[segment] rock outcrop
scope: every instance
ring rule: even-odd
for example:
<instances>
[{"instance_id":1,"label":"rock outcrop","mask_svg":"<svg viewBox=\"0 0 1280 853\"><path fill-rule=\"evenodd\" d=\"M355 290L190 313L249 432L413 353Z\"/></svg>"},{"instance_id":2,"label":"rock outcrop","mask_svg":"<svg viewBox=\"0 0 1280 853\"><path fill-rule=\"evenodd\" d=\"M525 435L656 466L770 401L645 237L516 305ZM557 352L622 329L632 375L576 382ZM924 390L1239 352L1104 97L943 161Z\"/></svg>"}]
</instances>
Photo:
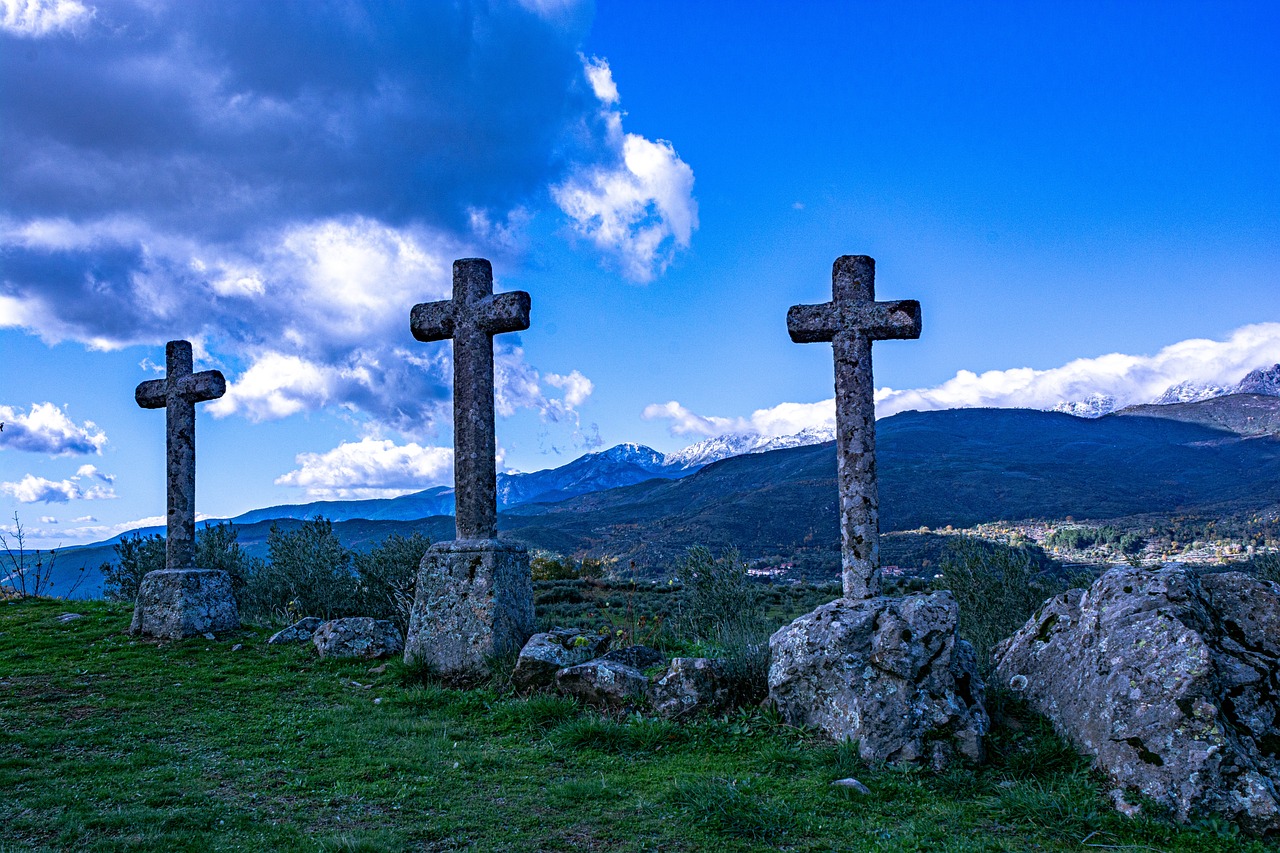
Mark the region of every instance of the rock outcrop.
<instances>
[{"instance_id":1,"label":"rock outcrop","mask_svg":"<svg viewBox=\"0 0 1280 853\"><path fill-rule=\"evenodd\" d=\"M1239 822L1246 830L1263 835L1280 831L1280 586L1239 573L1199 574L1172 564L1158 570L1118 567L1105 573L1087 590L1072 590L1051 599L1019 632L996 647L997 677L1051 720L1056 729L1085 753L1121 787L1168 806L1180 821L1198 814L1218 814Z\"/></svg>"},{"instance_id":2,"label":"rock outcrop","mask_svg":"<svg viewBox=\"0 0 1280 853\"><path fill-rule=\"evenodd\" d=\"M555 676L559 691L590 705L617 708L642 706L648 699L649 679L637 669L624 663L602 659L598 659L560 670Z\"/></svg>"},{"instance_id":3,"label":"rock outcrop","mask_svg":"<svg viewBox=\"0 0 1280 853\"><path fill-rule=\"evenodd\" d=\"M542 687L554 685L557 671L595 659L607 646L610 638L606 635L573 629L555 628L549 632L534 634L521 650L512 674L512 683L516 690L523 692Z\"/></svg>"},{"instance_id":4,"label":"rock outcrop","mask_svg":"<svg viewBox=\"0 0 1280 853\"><path fill-rule=\"evenodd\" d=\"M958 606L949 592L901 597L884 596L860 600L841 599L819 607L779 630L770 639L769 697L788 723L815 727L837 741L855 740L862 760L896 763L925 763L937 768L945 767L957 754L975 762L984 759L983 739L990 726L984 705L984 689L971 645L956 636Z\"/></svg>"},{"instance_id":5,"label":"rock outcrop","mask_svg":"<svg viewBox=\"0 0 1280 853\"><path fill-rule=\"evenodd\" d=\"M650 699L653 710L657 715L673 719L693 716L702 713L716 714L726 710L732 699L723 664L718 660L703 658L673 658L666 672L650 688Z\"/></svg>"},{"instance_id":6,"label":"rock outcrop","mask_svg":"<svg viewBox=\"0 0 1280 853\"><path fill-rule=\"evenodd\" d=\"M267 643L271 645L277 645L295 643L301 643L311 639L316 631L324 621L317 617L305 617L288 627L278 632L268 639Z\"/></svg>"},{"instance_id":7,"label":"rock outcrop","mask_svg":"<svg viewBox=\"0 0 1280 853\"><path fill-rule=\"evenodd\" d=\"M389 620L376 620L370 617L348 617L329 621L322 624L315 630L312 640L321 657L351 657L371 659L400 653L405 648L400 630Z\"/></svg>"}]
</instances>

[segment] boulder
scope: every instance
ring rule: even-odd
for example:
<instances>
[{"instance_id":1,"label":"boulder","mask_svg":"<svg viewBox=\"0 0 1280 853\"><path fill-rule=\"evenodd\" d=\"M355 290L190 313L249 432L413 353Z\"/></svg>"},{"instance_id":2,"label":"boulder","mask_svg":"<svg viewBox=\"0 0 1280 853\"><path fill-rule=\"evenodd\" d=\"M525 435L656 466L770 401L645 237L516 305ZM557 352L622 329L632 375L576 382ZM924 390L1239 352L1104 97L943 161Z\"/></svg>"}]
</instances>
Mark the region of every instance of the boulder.
<instances>
[{"instance_id":1,"label":"boulder","mask_svg":"<svg viewBox=\"0 0 1280 853\"><path fill-rule=\"evenodd\" d=\"M704 658L673 658L665 672L650 688L650 699L655 713L666 718L678 718L692 716L702 712L715 714L727 709L732 698L725 676L724 666L721 661Z\"/></svg>"},{"instance_id":2,"label":"boulder","mask_svg":"<svg viewBox=\"0 0 1280 853\"><path fill-rule=\"evenodd\" d=\"M608 646L609 636L566 628L555 628L551 631L533 635L521 650L512 675L512 683L516 690L523 692L541 687L553 685L558 671L596 658Z\"/></svg>"},{"instance_id":3,"label":"boulder","mask_svg":"<svg viewBox=\"0 0 1280 853\"><path fill-rule=\"evenodd\" d=\"M602 656L603 660L622 664L640 670L663 664L666 660L661 652L643 645L632 645L619 649L611 650Z\"/></svg>"},{"instance_id":4,"label":"boulder","mask_svg":"<svg viewBox=\"0 0 1280 853\"><path fill-rule=\"evenodd\" d=\"M374 619L370 617L351 617L332 620L322 624L313 632L312 641L322 658L336 657L341 658L357 657L370 659L400 653L404 646L400 631L391 621Z\"/></svg>"},{"instance_id":5,"label":"boulder","mask_svg":"<svg viewBox=\"0 0 1280 853\"><path fill-rule=\"evenodd\" d=\"M200 636L213 632L233 630L239 627L238 609L232 591L230 577L225 571L195 568L158 570L146 573L139 587L129 633L166 639L179 639Z\"/></svg>"},{"instance_id":6,"label":"boulder","mask_svg":"<svg viewBox=\"0 0 1280 853\"><path fill-rule=\"evenodd\" d=\"M278 632L268 639L267 643L273 645L279 644L300 643L311 639L317 629L324 621L317 617L306 617Z\"/></svg>"},{"instance_id":7,"label":"boulder","mask_svg":"<svg viewBox=\"0 0 1280 853\"><path fill-rule=\"evenodd\" d=\"M649 679L634 667L619 662L597 659L563 669L556 674L557 687L562 692L590 705L618 708L638 705L648 700Z\"/></svg>"},{"instance_id":8,"label":"boulder","mask_svg":"<svg viewBox=\"0 0 1280 853\"><path fill-rule=\"evenodd\" d=\"M1175 564L1156 569L1119 566L1105 573L1086 590L1072 590L1051 599L1014 636L995 647L996 676L1052 722L1057 731L1084 752L1120 787L1166 805L1181 822L1199 814L1216 814L1237 821L1248 831L1264 834L1280 831L1280 585L1233 572L1201 575Z\"/></svg>"},{"instance_id":9,"label":"boulder","mask_svg":"<svg viewBox=\"0 0 1280 853\"><path fill-rule=\"evenodd\" d=\"M983 739L990 726L984 703L984 685L978 674L973 647L956 636L958 606L948 591L899 597L882 596L863 600L842 599L819 607L776 632L770 639L769 698L788 724L812 726L837 741L853 740L863 761L927 764L936 768L945 767L957 754L975 762L984 759Z\"/></svg>"}]
</instances>

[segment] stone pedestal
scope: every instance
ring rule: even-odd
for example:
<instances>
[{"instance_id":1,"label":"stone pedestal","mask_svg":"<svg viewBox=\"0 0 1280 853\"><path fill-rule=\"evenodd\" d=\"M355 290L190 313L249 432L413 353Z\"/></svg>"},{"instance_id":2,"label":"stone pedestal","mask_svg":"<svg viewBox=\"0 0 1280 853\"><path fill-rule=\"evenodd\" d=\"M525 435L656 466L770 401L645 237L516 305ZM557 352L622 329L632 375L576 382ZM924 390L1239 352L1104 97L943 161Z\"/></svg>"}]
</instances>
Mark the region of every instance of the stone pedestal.
<instances>
[{"instance_id":1,"label":"stone pedestal","mask_svg":"<svg viewBox=\"0 0 1280 853\"><path fill-rule=\"evenodd\" d=\"M526 548L490 539L463 539L432 544L420 564L405 650L405 663L424 663L448 680L466 682L488 676L488 658L517 653L535 630L531 573Z\"/></svg>"},{"instance_id":2,"label":"stone pedestal","mask_svg":"<svg viewBox=\"0 0 1280 853\"><path fill-rule=\"evenodd\" d=\"M984 703L984 686L978 675L973 647L956 636L958 606L948 592L923 595L839 600L819 607L779 630L770 638L769 696L787 723L815 727L837 741L854 740L864 761L927 764L939 770L958 755L975 762L984 759L983 739L990 726Z\"/></svg>"},{"instance_id":3,"label":"stone pedestal","mask_svg":"<svg viewBox=\"0 0 1280 853\"><path fill-rule=\"evenodd\" d=\"M230 576L222 570L191 568L158 570L146 574L139 588L130 633L165 639L180 639L239 628L238 609L232 592Z\"/></svg>"}]
</instances>

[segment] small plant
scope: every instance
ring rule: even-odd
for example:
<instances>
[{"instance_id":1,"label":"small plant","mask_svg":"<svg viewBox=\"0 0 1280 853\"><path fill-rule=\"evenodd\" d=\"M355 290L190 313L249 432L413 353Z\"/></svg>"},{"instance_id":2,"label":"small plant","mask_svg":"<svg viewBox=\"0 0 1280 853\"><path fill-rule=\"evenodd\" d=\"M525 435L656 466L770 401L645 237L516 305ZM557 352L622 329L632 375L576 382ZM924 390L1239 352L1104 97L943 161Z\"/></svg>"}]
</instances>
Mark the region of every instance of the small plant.
<instances>
[{"instance_id":1,"label":"small plant","mask_svg":"<svg viewBox=\"0 0 1280 853\"><path fill-rule=\"evenodd\" d=\"M4 557L0 564L0 588L7 585L18 598L50 595L53 590L53 574L57 557L57 549L28 551L25 542L25 532L17 512L13 515L13 540L0 531L0 546L4 551ZM76 581L67 592L68 596L79 585L81 578Z\"/></svg>"}]
</instances>

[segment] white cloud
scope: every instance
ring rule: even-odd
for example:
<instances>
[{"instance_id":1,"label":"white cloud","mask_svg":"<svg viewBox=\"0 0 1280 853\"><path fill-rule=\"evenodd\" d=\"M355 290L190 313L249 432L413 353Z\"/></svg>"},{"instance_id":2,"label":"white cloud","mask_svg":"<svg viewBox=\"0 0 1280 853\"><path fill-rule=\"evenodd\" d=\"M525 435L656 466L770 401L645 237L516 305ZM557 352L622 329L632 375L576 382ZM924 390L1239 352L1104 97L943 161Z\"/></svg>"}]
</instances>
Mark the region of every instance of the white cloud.
<instances>
[{"instance_id":1,"label":"white cloud","mask_svg":"<svg viewBox=\"0 0 1280 853\"><path fill-rule=\"evenodd\" d=\"M344 443L325 453L304 452L297 455L296 462L300 467L277 478L275 484L303 488L313 497L344 498L392 497L448 483L452 480L453 450L445 447L422 447L415 443L396 445L393 441L366 438L360 441Z\"/></svg>"},{"instance_id":2,"label":"white cloud","mask_svg":"<svg viewBox=\"0 0 1280 853\"><path fill-rule=\"evenodd\" d=\"M600 115L606 129L606 141L615 150L615 162L581 167L568 179L552 188L552 195L562 211L570 217L577 232L620 261L624 276L645 283L667 269L677 248L686 248L698 223L697 204L692 194L694 179L693 171L677 154L671 144L664 140L653 141L622 130L622 112L615 106L620 98L609 67L604 59L583 57L584 71L601 106Z\"/></svg>"},{"instance_id":3,"label":"white cloud","mask_svg":"<svg viewBox=\"0 0 1280 853\"><path fill-rule=\"evenodd\" d=\"M113 484L116 476L99 471L94 465L87 464L80 467L73 479L94 478L106 483Z\"/></svg>"},{"instance_id":4,"label":"white cloud","mask_svg":"<svg viewBox=\"0 0 1280 853\"><path fill-rule=\"evenodd\" d=\"M94 15L94 10L75 0L0 0L0 29L23 37L38 38L62 32L80 33Z\"/></svg>"},{"instance_id":5,"label":"white cloud","mask_svg":"<svg viewBox=\"0 0 1280 853\"><path fill-rule=\"evenodd\" d=\"M8 494L21 503L65 503L72 500L88 500L113 499L117 497L110 487L96 485L85 490L78 481L79 477L55 481L28 474L16 482L0 482L0 493Z\"/></svg>"},{"instance_id":6,"label":"white cloud","mask_svg":"<svg viewBox=\"0 0 1280 853\"><path fill-rule=\"evenodd\" d=\"M58 524L58 518L54 516L41 516L39 519L40 523L47 524Z\"/></svg>"},{"instance_id":7,"label":"white cloud","mask_svg":"<svg viewBox=\"0 0 1280 853\"><path fill-rule=\"evenodd\" d=\"M225 395L209 404L206 409L217 418L239 413L256 422L286 417L297 412L321 407L328 401L341 377L341 369L311 362L296 355L287 355L276 352L265 352L258 356L246 371L229 384Z\"/></svg>"},{"instance_id":8,"label":"white cloud","mask_svg":"<svg viewBox=\"0 0 1280 853\"><path fill-rule=\"evenodd\" d=\"M567 375L560 375L552 373L545 374L544 379L547 384L564 390L564 404L570 407L580 406L594 392L594 384L578 370L574 370Z\"/></svg>"},{"instance_id":9,"label":"white cloud","mask_svg":"<svg viewBox=\"0 0 1280 853\"><path fill-rule=\"evenodd\" d=\"M57 405L47 402L33 404L28 412L0 404L0 421L5 425L0 432L0 449L9 448L54 455L101 454L102 448L107 442L107 436L90 420L78 425Z\"/></svg>"},{"instance_id":10,"label":"white cloud","mask_svg":"<svg viewBox=\"0 0 1280 853\"><path fill-rule=\"evenodd\" d=\"M1280 363L1280 323L1261 323L1238 328L1224 341L1193 339L1172 344L1153 355L1112 354L1077 360L1053 369L1012 368L976 374L965 369L937 387L902 390L881 387L874 393L878 418L904 411L978 407L1051 409L1057 405L1103 394L1114 398L1118 407L1149 402L1178 382L1225 386L1237 383L1251 370ZM768 437L790 435L807 428L834 427L834 398L811 403L786 402L753 412L748 419L698 415L676 401L646 406L643 412L644 419L668 419L672 435L709 435L755 433Z\"/></svg>"}]
</instances>

